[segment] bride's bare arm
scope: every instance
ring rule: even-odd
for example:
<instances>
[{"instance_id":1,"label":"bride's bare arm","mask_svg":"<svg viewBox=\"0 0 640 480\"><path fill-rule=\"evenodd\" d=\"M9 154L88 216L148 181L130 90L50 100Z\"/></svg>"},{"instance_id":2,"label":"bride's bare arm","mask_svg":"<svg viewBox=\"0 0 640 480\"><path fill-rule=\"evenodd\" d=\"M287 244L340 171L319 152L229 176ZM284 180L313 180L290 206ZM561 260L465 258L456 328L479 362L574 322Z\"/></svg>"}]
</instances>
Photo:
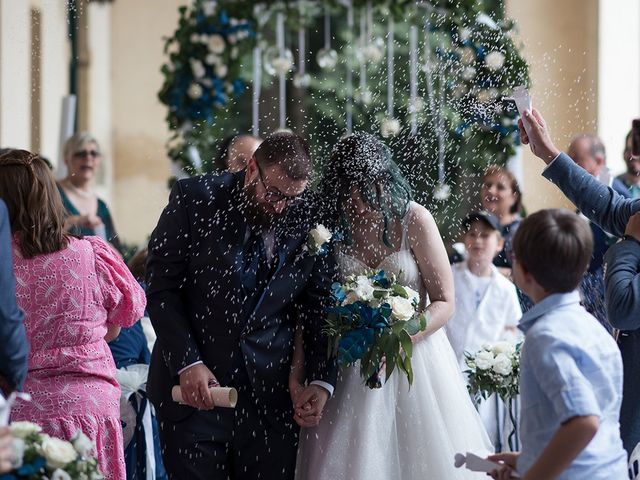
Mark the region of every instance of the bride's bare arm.
<instances>
[{"instance_id":1,"label":"bride's bare arm","mask_svg":"<svg viewBox=\"0 0 640 480\"><path fill-rule=\"evenodd\" d=\"M429 321L426 330L414 336L414 342L426 337L446 324L454 313L455 299L453 277L446 250L434 219L427 209L417 204L412 204L412 208L408 231L408 237L412 252L416 260L431 303L426 309L429 313Z\"/></svg>"}]
</instances>

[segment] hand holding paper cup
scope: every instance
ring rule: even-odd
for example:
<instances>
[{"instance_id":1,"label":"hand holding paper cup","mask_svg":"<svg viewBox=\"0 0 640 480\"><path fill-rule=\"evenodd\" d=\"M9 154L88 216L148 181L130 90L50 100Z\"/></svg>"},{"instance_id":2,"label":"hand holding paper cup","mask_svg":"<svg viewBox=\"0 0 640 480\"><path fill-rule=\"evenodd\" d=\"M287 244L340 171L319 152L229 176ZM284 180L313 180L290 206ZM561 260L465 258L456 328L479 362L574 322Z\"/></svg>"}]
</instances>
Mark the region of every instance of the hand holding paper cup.
<instances>
[{"instance_id":1,"label":"hand holding paper cup","mask_svg":"<svg viewBox=\"0 0 640 480\"><path fill-rule=\"evenodd\" d=\"M236 389L231 387L210 386L209 391L216 407L231 408L235 408L236 404L237 404L238 394ZM175 385L172 389L172 398L175 402L184 403L181 389L179 385Z\"/></svg>"},{"instance_id":2,"label":"hand holding paper cup","mask_svg":"<svg viewBox=\"0 0 640 480\"><path fill-rule=\"evenodd\" d=\"M503 465L486 459L469 452L467 452L466 456L460 453L455 455L455 467L458 468L464 466L471 471L488 473L492 471L501 469ZM511 472L511 478L520 478L520 476L515 472Z\"/></svg>"}]
</instances>

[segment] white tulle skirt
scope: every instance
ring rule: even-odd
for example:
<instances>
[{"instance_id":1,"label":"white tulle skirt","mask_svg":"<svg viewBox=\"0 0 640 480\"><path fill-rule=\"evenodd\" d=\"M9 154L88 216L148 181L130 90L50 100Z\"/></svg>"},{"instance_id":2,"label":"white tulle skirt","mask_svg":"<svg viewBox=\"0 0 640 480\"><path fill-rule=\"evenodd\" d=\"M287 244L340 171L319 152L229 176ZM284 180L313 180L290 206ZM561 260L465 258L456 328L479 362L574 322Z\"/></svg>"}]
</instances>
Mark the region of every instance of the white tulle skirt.
<instances>
[{"instance_id":1,"label":"white tulle skirt","mask_svg":"<svg viewBox=\"0 0 640 480\"><path fill-rule=\"evenodd\" d=\"M337 383L334 396L327 404L319 427L301 430L296 473L297 480L455 480L488 478L483 474L454 468L454 453L470 451L482 455L492 452L492 446L468 394L453 351L442 328L414 346L413 358L414 382L410 389L405 375L397 371L381 389L372 390L364 385L357 365L342 370Z\"/></svg>"}]
</instances>

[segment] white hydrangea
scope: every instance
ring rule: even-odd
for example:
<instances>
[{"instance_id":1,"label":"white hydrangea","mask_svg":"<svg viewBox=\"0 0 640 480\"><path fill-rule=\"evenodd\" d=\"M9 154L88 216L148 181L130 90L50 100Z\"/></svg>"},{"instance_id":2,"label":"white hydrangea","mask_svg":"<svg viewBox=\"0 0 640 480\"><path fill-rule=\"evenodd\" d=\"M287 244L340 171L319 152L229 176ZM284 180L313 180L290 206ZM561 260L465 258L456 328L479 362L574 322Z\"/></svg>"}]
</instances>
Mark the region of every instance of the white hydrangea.
<instances>
[{"instance_id":1,"label":"white hydrangea","mask_svg":"<svg viewBox=\"0 0 640 480\"><path fill-rule=\"evenodd\" d=\"M215 72L217 77L222 78L226 77L226 76L228 72L228 68L226 65L222 64L218 64L215 68Z\"/></svg>"},{"instance_id":2,"label":"white hydrangea","mask_svg":"<svg viewBox=\"0 0 640 480\"><path fill-rule=\"evenodd\" d=\"M365 276L358 276L356 280L356 285L354 291L360 301L361 300L367 302L372 299L375 290L370 279Z\"/></svg>"}]
</instances>

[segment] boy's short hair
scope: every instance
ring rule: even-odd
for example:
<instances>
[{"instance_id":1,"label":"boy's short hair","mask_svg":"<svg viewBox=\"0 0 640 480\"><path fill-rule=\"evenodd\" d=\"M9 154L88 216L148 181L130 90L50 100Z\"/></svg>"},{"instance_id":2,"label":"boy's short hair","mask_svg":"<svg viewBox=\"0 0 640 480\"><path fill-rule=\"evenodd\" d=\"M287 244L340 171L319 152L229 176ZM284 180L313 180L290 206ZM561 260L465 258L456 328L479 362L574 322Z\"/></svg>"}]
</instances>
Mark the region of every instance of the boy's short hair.
<instances>
[{"instance_id":1,"label":"boy's short hair","mask_svg":"<svg viewBox=\"0 0 640 480\"><path fill-rule=\"evenodd\" d=\"M537 283L546 290L553 293L566 293L576 289L588 267L591 259L593 248L593 239L591 231L587 223L577 215L566 210L558 209L548 209L539 211L527 217L520 225L516 232L513 247L516 261L521 264L522 268L533 276Z\"/></svg>"}]
</instances>

